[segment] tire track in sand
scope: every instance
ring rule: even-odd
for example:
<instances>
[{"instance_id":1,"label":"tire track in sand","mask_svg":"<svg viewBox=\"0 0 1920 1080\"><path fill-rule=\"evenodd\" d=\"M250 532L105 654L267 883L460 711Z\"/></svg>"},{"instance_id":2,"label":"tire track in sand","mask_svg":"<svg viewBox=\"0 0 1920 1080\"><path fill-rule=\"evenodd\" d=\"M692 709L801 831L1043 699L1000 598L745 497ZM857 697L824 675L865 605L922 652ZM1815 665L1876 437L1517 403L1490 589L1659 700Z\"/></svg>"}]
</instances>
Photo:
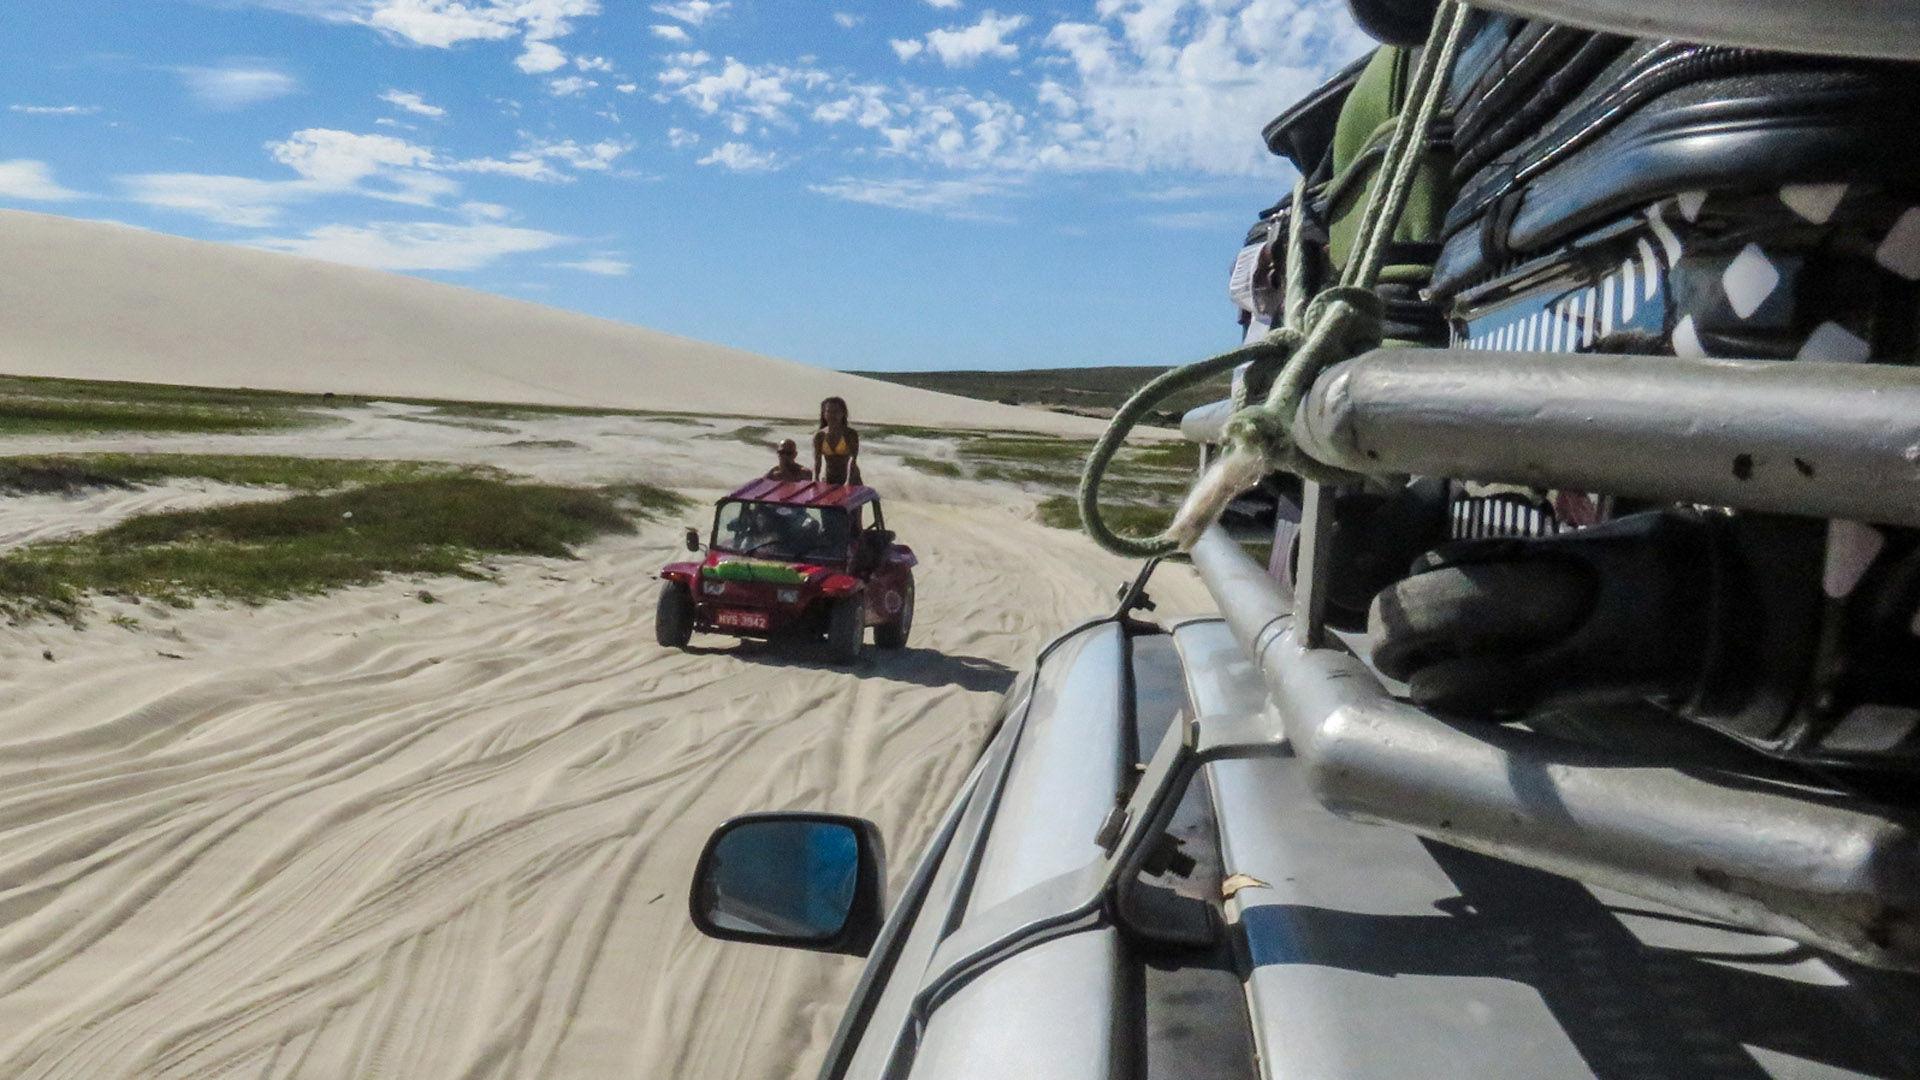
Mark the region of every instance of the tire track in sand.
<instances>
[{"instance_id":1,"label":"tire track in sand","mask_svg":"<svg viewBox=\"0 0 1920 1080\"><path fill-rule=\"evenodd\" d=\"M160 658L142 635L76 640L60 667L11 673L0 734L0 1078L406 1078L780 1077L811 1074L859 961L723 944L698 937L685 920L684 889L701 841L721 819L749 809L808 807L863 814L882 825L897 885L974 756L998 694L1044 636L1106 607L1127 566L982 497L980 506L889 505L891 522L922 556L914 647L848 672L826 666L813 648L773 649L704 637L686 654L652 645L653 569L676 555L676 527L591 544L576 564L500 560L502 582L433 582L440 604L421 605L403 582L250 610L182 612L167 627L186 663ZM1198 587L1171 580L1160 595L1166 609L1198 604Z\"/></svg>"}]
</instances>

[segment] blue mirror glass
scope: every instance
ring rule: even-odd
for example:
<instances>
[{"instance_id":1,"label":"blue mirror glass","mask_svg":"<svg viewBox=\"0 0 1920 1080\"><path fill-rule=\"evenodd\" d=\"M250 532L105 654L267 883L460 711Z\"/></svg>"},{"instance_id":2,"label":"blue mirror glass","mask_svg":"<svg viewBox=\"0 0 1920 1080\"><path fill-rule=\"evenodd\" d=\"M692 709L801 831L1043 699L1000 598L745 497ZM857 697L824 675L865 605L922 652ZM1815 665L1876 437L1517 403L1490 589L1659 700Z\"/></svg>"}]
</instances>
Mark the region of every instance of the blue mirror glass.
<instances>
[{"instance_id":1,"label":"blue mirror glass","mask_svg":"<svg viewBox=\"0 0 1920 1080\"><path fill-rule=\"evenodd\" d=\"M859 839L846 825L816 821L763 820L744 824L721 837L711 855L705 892L708 919L719 928L795 940L827 940L842 932L854 903L859 867Z\"/></svg>"}]
</instances>

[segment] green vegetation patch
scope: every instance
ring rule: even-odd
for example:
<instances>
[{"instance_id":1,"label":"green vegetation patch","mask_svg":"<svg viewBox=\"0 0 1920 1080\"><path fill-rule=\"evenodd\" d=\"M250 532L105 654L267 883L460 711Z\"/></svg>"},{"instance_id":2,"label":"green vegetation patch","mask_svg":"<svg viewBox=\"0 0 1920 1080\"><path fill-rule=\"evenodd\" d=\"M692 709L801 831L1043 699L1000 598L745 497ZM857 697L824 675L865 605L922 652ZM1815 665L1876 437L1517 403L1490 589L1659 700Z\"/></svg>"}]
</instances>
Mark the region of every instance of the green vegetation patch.
<instances>
[{"instance_id":1,"label":"green vegetation patch","mask_svg":"<svg viewBox=\"0 0 1920 1080\"><path fill-rule=\"evenodd\" d=\"M732 439L750 446L763 447L771 446L775 442L771 438L775 430L772 426L761 424L742 425L728 432L709 432L694 437L704 439Z\"/></svg>"},{"instance_id":2,"label":"green vegetation patch","mask_svg":"<svg viewBox=\"0 0 1920 1080\"><path fill-rule=\"evenodd\" d=\"M0 493L76 493L88 489L133 488L175 478L195 478L230 484L278 486L300 491L320 491L352 485L395 481L456 473L499 477L494 470L429 462L313 458L261 455L87 454L0 457Z\"/></svg>"},{"instance_id":3,"label":"green vegetation patch","mask_svg":"<svg viewBox=\"0 0 1920 1080\"><path fill-rule=\"evenodd\" d=\"M1075 502L1082 469L1095 441L1086 439L976 434L956 443L957 462L908 455L902 459L903 466L928 474L1017 484L1041 495L1037 516L1043 524L1072 530L1082 527ZM1103 478L1100 497L1104 513L1116 530L1135 535L1154 535L1164 528L1191 484L1198 461L1197 448L1184 442L1123 445Z\"/></svg>"},{"instance_id":4,"label":"green vegetation patch","mask_svg":"<svg viewBox=\"0 0 1920 1080\"><path fill-rule=\"evenodd\" d=\"M1101 417L1110 416L1140 387L1169 368L1161 366L1112 366L1002 371L858 372L849 373L892 383L1011 405L1035 405L1062 412ZM1181 416L1189 409L1230 396L1230 377L1225 376L1172 396L1146 417L1145 423L1176 427Z\"/></svg>"},{"instance_id":5,"label":"green vegetation patch","mask_svg":"<svg viewBox=\"0 0 1920 1080\"><path fill-rule=\"evenodd\" d=\"M915 455L906 455L901 460L902 466L924 474L952 478L965 476L965 471L957 462Z\"/></svg>"},{"instance_id":6,"label":"green vegetation patch","mask_svg":"<svg viewBox=\"0 0 1920 1080\"><path fill-rule=\"evenodd\" d=\"M387 574L410 573L482 577L471 563L486 555L531 555L568 559L572 546L601 534L633 532L633 520L683 506L686 501L671 492L638 483L595 489L512 483L490 476L458 473L373 483L347 490L295 496L282 501L143 515L82 539L31 545L0 556L0 610L13 620L48 614L78 623L88 592L120 594L188 607L195 597L210 596L251 603L369 583Z\"/></svg>"},{"instance_id":7,"label":"green vegetation patch","mask_svg":"<svg viewBox=\"0 0 1920 1080\"><path fill-rule=\"evenodd\" d=\"M124 399L70 398L16 392L0 384L0 435L97 433L104 432L187 433L220 433L301 427L327 422L325 415L289 406L234 402L226 403L130 396Z\"/></svg>"},{"instance_id":8,"label":"green vegetation patch","mask_svg":"<svg viewBox=\"0 0 1920 1080\"><path fill-rule=\"evenodd\" d=\"M1176 506L1125 504L1109 505L1103 502L1100 514L1110 529L1119 535L1137 538L1145 538L1159 535L1171 522ZM1083 527L1076 496L1056 495L1043 500L1037 508L1038 520L1046 526L1077 531Z\"/></svg>"}]
</instances>

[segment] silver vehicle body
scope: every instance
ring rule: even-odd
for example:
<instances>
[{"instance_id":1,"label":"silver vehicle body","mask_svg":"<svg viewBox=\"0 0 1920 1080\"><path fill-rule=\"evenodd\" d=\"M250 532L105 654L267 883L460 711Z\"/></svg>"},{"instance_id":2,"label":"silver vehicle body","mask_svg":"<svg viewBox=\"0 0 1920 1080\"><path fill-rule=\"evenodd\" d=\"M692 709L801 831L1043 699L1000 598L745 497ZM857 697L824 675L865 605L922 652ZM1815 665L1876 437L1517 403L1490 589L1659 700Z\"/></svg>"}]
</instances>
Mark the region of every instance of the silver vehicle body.
<instances>
[{"instance_id":1,"label":"silver vehicle body","mask_svg":"<svg viewBox=\"0 0 1920 1080\"><path fill-rule=\"evenodd\" d=\"M1283 741L1202 765L1167 827L1200 859L1187 879L1161 878L1217 909L1213 942L1184 948L1151 939L1110 902L1086 911L1082 890L1109 857L1095 837L1134 781L1158 782L1142 748L1196 716L1195 730L1270 731L1283 727L1258 668L1224 619L1190 619L1159 627L1116 616L1065 634L1009 693L1004 719L889 919L821 1074L825 1078L1123 1077L1412 1078L1675 1077L1828 1078L1920 1076L1919 983L1912 976L1865 968L1798 944L1388 827L1345 819L1322 807L1310 766Z\"/></svg>"}]
</instances>

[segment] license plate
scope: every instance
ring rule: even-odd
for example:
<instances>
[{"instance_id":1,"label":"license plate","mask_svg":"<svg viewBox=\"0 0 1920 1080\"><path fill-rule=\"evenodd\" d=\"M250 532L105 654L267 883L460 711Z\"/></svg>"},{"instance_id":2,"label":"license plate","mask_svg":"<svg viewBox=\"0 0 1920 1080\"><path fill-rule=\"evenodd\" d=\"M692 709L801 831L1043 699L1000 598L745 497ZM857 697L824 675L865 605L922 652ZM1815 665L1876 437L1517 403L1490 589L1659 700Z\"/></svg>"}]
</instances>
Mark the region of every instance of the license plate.
<instances>
[{"instance_id":1,"label":"license plate","mask_svg":"<svg viewBox=\"0 0 1920 1080\"><path fill-rule=\"evenodd\" d=\"M744 629L765 630L769 624L767 613L759 611L720 610L716 616L716 623L720 626Z\"/></svg>"}]
</instances>

